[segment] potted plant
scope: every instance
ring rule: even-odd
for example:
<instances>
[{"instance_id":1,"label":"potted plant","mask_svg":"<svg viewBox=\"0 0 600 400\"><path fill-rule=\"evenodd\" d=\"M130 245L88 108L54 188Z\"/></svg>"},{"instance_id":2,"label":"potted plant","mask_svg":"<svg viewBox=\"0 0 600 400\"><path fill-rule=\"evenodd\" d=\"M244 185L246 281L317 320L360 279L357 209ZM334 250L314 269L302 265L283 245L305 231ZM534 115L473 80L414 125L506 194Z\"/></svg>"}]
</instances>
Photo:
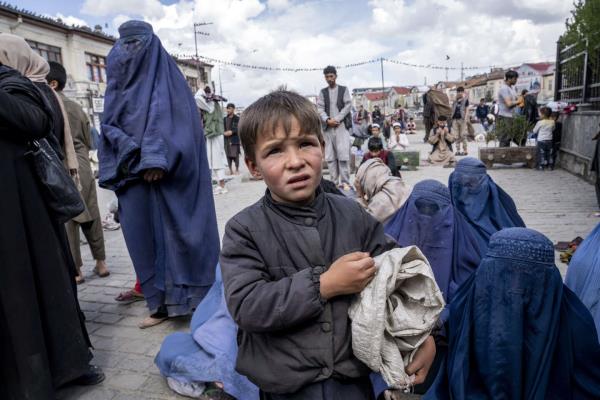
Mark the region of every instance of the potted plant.
<instances>
[{"instance_id":1,"label":"potted plant","mask_svg":"<svg viewBox=\"0 0 600 400\"><path fill-rule=\"evenodd\" d=\"M485 164L487 168L491 168L495 163L500 163L509 165L515 163L524 163L529 168L534 168L536 163L536 146L526 146L527 138L528 133L533 129L533 125L524 116L518 115L511 119L501 119L496 125L495 129L490 130L486 136L486 143L487 147L481 147L479 150L479 158ZM519 146L513 147L489 147L490 142L498 142L500 132Z\"/></svg>"}]
</instances>

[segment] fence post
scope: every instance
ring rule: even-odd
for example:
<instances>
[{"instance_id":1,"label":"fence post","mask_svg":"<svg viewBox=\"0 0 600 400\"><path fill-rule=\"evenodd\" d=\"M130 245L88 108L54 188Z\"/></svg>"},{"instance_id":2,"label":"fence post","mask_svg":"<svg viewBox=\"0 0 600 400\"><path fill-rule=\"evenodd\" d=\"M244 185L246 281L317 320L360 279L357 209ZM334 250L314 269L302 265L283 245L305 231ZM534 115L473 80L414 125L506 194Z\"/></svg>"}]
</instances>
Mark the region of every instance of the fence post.
<instances>
[{"instance_id":1,"label":"fence post","mask_svg":"<svg viewBox=\"0 0 600 400\"><path fill-rule=\"evenodd\" d=\"M581 103L585 105L588 83L588 59L589 55L588 48L588 41L589 40L585 39L586 44L584 52L583 74L583 78L582 99Z\"/></svg>"}]
</instances>

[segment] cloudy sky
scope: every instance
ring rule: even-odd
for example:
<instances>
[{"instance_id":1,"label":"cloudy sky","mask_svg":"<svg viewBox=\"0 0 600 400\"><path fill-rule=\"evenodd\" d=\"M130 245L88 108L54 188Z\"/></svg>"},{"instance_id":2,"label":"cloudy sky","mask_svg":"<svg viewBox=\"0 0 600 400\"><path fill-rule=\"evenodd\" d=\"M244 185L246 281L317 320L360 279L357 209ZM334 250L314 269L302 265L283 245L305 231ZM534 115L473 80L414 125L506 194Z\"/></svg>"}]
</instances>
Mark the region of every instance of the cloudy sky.
<instances>
[{"instance_id":1,"label":"cloudy sky","mask_svg":"<svg viewBox=\"0 0 600 400\"><path fill-rule=\"evenodd\" d=\"M39 13L61 18L68 23L93 25L100 24L109 32L116 35L119 24L132 18L150 21L166 49L174 53L194 54L193 22L213 22L203 30L211 36L198 36L200 54L212 58L248 64L284 67L320 67L328 64L341 65L382 57L418 64L460 67L461 61L466 66L506 66L528 62L552 60L555 56L555 44L564 27L572 2L564 0L321 0L56 0L49 2L34 0L18 0L17 5ZM269 72L222 66L220 72L224 96L243 106L271 89L283 84L304 94L315 94L324 84L322 74L318 72ZM445 71L396 65L385 63L385 84L406 85L432 83L445 78ZM339 82L352 88L381 85L381 71L378 63L338 71ZM449 80L460 78L460 70L449 70ZM218 88L220 78L215 64L213 79Z\"/></svg>"}]
</instances>

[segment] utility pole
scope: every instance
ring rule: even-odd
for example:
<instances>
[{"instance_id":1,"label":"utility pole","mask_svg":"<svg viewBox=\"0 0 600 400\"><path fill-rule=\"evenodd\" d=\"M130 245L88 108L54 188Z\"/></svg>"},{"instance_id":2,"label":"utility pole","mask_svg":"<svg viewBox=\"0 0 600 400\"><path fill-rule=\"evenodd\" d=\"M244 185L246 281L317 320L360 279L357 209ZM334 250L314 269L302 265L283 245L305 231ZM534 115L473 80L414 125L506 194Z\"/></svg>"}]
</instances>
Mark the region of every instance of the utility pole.
<instances>
[{"instance_id":1,"label":"utility pole","mask_svg":"<svg viewBox=\"0 0 600 400\"><path fill-rule=\"evenodd\" d=\"M386 101L385 103L386 98L385 93L384 71L383 62L383 57L380 57L381 75L382 89L383 109L383 116L385 121L386 105Z\"/></svg>"},{"instance_id":2,"label":"utility pole","mask_svg":"<svg viewBox=\"0 0 600 400\"><path fill-rule=\"evenodd\" d=\"M199 59L198 48L197 35L200 34L205 36L209 36L210 34L206 32L198 31L198 27L214 24L211 22L203 22L201 23L194 23L193 26L194 30L195 52L195 58L196 66L198 77L198 79L201 79L202 75L200 73L200 63ZM208 84L208 82L205 83Z\"/></svg>"},{"instance_id":3,"label":"utility pole","mask_svg":"<svg viewBox=\"0 0 600 400\"><path fill-rule=\"evenodd\" d=\"M193 24L194 30L195 50L195 55L197 59L199 55L198 53L198 49L197 36L198 34L206 36L209 36L210 34L206 32L198 31L198 29L196 28L203 26L210 25L214 24L211 22L204 22L200 23L195 23Z\"/></svg>"},{"instance_id":4,"label":"utility pole","mask_svg":"<svg viewBox=\"0 0 600 400\"><path fill-rule=\"evenodd\" d=\"M461 82L465 81L464 80L464 64L465 63L461 62Z\"/></svg>"}]
</instances>

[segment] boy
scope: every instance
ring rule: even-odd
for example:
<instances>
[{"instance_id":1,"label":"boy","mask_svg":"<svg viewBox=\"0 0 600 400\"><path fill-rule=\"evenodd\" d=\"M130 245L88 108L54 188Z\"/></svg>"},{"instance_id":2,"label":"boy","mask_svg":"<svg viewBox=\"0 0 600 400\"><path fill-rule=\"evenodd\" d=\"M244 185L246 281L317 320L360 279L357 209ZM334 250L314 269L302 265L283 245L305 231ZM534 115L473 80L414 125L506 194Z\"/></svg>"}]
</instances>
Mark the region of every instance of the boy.
<instances>
[{"instance_id":1,"label":"boy","mask_svg":"<svg viewBox=\"0 0 600 400\"><path fill-rule=\"evenodd\" d=\"M379 158L388 166L391 171L393 176L401 177L396 166L396 163L394 155L391 151L384 150L381 138L377 137L371 137L368 142L368 151L363 158L361 164L370 159L375 158Z\"/></svg>"},{"instance_id":2,"label":"boy","mask_svg":"<svg viewBox=\"0 0 600 400\"><path fill-rule=\"evenodd\" d=\"M467 122L469 105L469 101L466 96L464 87L460 86L457 88L456 99L453 106L451 129L456 133L454 135L457 142L457 150L456 155L468 155L468 150L467 137L468 131ZM462 151L460 150L462 145Z\"/></svg>"},{"instance_id":3,"label":"boy","mask_svg":"<svg viewBox=\"0 0 600 400\"><path fill-rule=\"evenodd\" d=\"M447 126L447 118L441 114L437 120L437 126L432 129L429 138L429 143L433 145L432 151L427 160L432 164L448 166L449 167L454 165L455 161L455 157L453 153L452 144L456 138L450 132Z\"/></svg>"},{"instance_id":4,"label":"boy","mask_svg":"<svg viewBox=\"0 0 600 400\"><path fill-rule=\"evenodd\" d=\"M416 134L416 124L413 117L410 117L408 124L407 123L408 134Z\"/></svg>"},{"instance_id":5,"label":"boy","mask_svg":"<svg viewBox=\"0 0 600 400\"><path fill-rule=\"evenodd\" d=\"M408 148L409 142L408 138L406 134L402 132L402 128L400 123L394 122L392 126L393 132L390 138L390 143L389 148L392 150L404 150Z\"/></svg>"},{"instance_id":6,"label":"boy","mask_svg":"<svg viewBox=\"0 0 600 400\"><path fill-rule=\"evenodd\" d=\"M538 168L540 170L544 170L544 168L549 166L552 170L554 168L553 160L551 156L553 141L553 131L555 127L555 123L553 119L550 118L551 114L551 109L547 107L540 107L540 113L541 119L536 124L533 129L533 134L537 136Z\"/></svg>"},{"instance_id":7,"label":"boy","mask_svg":"<svg viewBox=\"0 0 600 400\"><path fill-rule=\"evenodd\" d=\"M280 90L263 97L246 109L242 116L238 130L249 170L254 176L263 178L268 188L263 198L231 219L226 226L221 257L221 264L227 304L233 318L239 326L237 369L261 389L261 399L329 399L360 400L373 398L368 368L353 355L351 345L351 324L347 313L354 294L360 292L372 278L375 272L373 257L395 246L385 235L381 224L366 213L358 203L345 197L323 193L320 187L324 145L319 116L310 102L296 93ZM433 339L429 337L407 369L408 374L416 373L417 381L423 382L435 353Z\"/></svg>"}]
</instances>

